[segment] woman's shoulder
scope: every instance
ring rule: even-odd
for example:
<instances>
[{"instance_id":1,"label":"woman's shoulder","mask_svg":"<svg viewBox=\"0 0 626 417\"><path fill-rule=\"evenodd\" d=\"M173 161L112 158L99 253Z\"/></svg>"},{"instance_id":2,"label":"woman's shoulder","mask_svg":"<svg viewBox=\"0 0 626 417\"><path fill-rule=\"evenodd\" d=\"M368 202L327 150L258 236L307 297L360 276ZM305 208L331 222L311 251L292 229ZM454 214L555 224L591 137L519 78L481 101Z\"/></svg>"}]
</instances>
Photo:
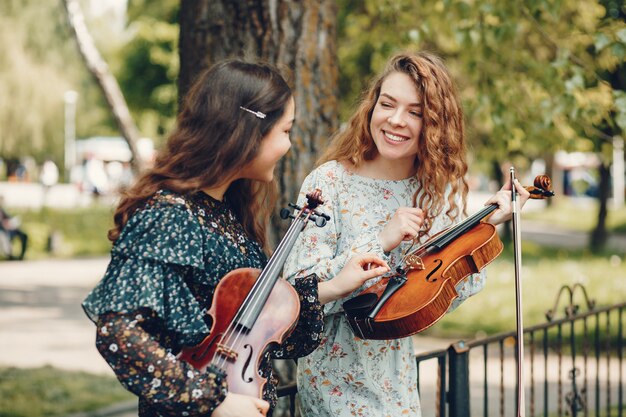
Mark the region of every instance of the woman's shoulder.
<instances>
[{"instance_id":1,"label":"woman's shoulder","mask_svg":"<svg viewBox=\"0 0 626 417\"><path fill-rule=\"evenodd\" d=\"M148 199L144 205L139 211L150 210L182 210L191 213L193 210L193 201L190 196L166 189L160 189Z\"/></svg>"},{"instance_id":2,"label":"woman's shoulder","mask_svg":"<svg viewBox=\"0 0 626 417\"><path fill-rule=\"evenodd\" d=\"M166 190L161 190L156 193L139 209L129 218L113 248L114 253L119 252L124 253L130 251L144 253L158 252L166 247L169 252L176 252L191 246L197 248L201 247L200 243L204 240L200 223L194 212L193 205L189 197Z\"/></svg>"},{"instance_id":3,"label":"woman's shoulder","mask_svg":"<svg viewBox=\"0 0 626 417\"><path fill-rule=\"evenodd\" d=\"M314 171L329 171L329 170L333 171L341 168L342 167L340 162L336 160L330 160L318 166Z\"/></svg>"},{"instance_id":4,"label":"woman's shoulder","mask_svg":"<svg viewBox=\"0 0 626 417\"><path fill-rule=\"evenodd\" d=\"M324 163L315 168L308 176L307 179L310 181L325 183L334 183L337 179L341 177L346 170L342 163L336 160L332 160Z\"/></svg>"}]
</instances>

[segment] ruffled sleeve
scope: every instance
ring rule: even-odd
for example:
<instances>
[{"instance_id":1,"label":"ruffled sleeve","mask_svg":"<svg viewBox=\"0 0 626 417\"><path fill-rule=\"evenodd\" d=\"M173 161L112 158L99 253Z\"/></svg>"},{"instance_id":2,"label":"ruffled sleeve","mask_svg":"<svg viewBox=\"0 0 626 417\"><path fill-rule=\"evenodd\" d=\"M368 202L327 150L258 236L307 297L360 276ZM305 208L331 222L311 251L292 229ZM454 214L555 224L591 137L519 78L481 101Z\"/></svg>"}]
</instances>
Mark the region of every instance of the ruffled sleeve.
<instances>
[{"instance_id":1,"label":"ruffled sleeve","mask_svg":"<svg viewBox=\"0 0 626 417\"><path fill-rule=\"evenodd\" d=\"M92 321L96 322L99 316L108 312L128 313L147 308L160 318L167 330L176 333L181 344L192 345L199 343L209 330L204 318L206 312L197 301L185 280L192 276L195 268L203 268L204 246L202 230L197 218L182 204L158 203L136 213L128 222L112 250L112 258L104 277L83 302L83 307Z\"/></svg>"}]
</instances>

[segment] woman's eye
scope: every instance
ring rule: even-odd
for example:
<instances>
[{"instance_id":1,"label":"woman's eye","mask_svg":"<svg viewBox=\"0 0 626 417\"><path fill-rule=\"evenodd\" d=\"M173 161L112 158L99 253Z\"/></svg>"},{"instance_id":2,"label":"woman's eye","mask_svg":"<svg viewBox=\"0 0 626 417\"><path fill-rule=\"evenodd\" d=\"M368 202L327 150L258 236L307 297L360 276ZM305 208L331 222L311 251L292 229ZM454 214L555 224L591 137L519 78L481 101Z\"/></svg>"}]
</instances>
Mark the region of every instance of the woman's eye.
<instances>
[{"instance_id":1,"label":"woman's eye","mask_svg":"<svg viewBox=\"0 0 626 417\"><path fill-rule=\"evenodd\" d=\"M389 103L385 102L381 102L381 106L386 108L390 108L393 106Z\"/></svg>"},{"instance_id":2,"label":"woman's eye","mask_svg":"<svg viewBox=\"0 0 626 417\"><path fill-rule=\"evenodd\" d=\"M423 115L423 113L421 112L416 111L412 111L409 113L413 116L421 118Z\"/></svg>"}]
</instances>

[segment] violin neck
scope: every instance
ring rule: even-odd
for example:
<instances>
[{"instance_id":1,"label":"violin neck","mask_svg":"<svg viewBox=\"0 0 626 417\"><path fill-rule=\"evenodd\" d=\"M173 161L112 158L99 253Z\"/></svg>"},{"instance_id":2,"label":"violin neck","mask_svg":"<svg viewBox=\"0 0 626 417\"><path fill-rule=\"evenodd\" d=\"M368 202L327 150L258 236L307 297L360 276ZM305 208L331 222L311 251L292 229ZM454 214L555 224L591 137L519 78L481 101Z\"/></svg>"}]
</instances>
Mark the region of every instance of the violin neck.
<instances>
[{"instance_id":1,"label":"violin neck","mask_svg":"<svg viewBox=\"0 0 626 417\"><path fill-rule=\"evenodd\" d=\"M490 214L498 208L498 204L493 204L483 208L479 211L435 238L430 242L427 241L425 251L432 252L440 250L448 244L477 225L485 217Z\"/></svg>"},{"instance_id":2,"label":"violin neck","mask_svg":"<svg viewBox=\"0 0 626 417\"><path fill-rule=\"evenodd\" d=\"M283 266L291 250L295 244L299 234L303 229L307 221L308 217L303 218L299 217L293 220L285 235L279 243L275 251L270 258L266 266L262 271L254 285L248 294L234 320L237 325L244 329L251 329L262 310L275 284L279 277Z\"/></svg>"}]
</instances>

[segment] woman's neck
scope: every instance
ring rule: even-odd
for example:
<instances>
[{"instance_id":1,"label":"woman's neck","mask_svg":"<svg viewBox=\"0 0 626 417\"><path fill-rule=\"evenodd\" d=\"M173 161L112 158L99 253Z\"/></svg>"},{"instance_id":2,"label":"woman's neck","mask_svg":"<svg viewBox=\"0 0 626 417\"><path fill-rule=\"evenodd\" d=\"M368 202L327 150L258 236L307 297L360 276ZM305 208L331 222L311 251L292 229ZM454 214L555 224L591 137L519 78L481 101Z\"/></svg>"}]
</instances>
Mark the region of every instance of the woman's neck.
<instances>
[{"instance_id":1,"label":"woman's neck","mask_svg":"<svg viewBox=\"0 0 626 417\"><path fill-rule=\"evenodd\" d=\"M376 159L363 161L358 167L351 166L350 169L357 174L363 176L376 179L391 180L397 181L409 178L415 175L416 169L413 159L404 161L400 160L388 160L377 157Z\"/></svg>"},{"instance_id":2,"label":"woman's neck","mask_svg":"<svg viewBox=\"0 0 626 417\"><path fill-rule=\"evenodd\" d=\"M231 182L222 185L211 187L203 188L201 191L213 198L219 201L223 201L224 200L224 196L227 190L231 184Z\"/></svg>"}]
</instances>

